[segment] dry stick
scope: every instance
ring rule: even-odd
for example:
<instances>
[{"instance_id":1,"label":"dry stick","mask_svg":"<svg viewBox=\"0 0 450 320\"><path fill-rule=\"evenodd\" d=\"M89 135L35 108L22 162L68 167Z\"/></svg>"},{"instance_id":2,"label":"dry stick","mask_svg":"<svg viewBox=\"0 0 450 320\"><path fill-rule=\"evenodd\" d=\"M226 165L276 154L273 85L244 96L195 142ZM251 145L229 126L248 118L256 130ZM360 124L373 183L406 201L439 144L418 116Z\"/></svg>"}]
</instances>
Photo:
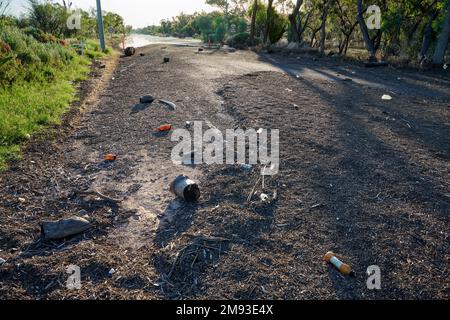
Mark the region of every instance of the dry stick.
<instances>
[{"instance_id":1,"label":"dry stick","mask_svg":"<svg viewBox=\"0 0 450 320\"><path fill-rule=\"evenodd\" d=\"M263 169L262 182L262 189L264 192L265 186L265 171L267 167L267 165L265 165Z\"/></svg>"},{"instance_id":2,"label":"dry stick","mask_svg":"<svg viewBox=\"0 0 450 320\"><path fill-rule=\"evenodd\" d=\"M169 280L174 270L176 264L179 258L181 253L184 252L184 249L179 252L178 253L173 263L170 271L168 275L167 276Z\"/></svg>"},{"instance_id":3,"label":"dry stick","mask_svg":"<svg viewBox=\"0 0 450 320\"><path fill-rule=\"evenodd\" d=\"M261 180L261 176L260 176L254 186L252 190L247 199L247 202L250 202L252 198L256 188L258 184Z\"/></svg>"},{"instance_id":4,"label":"dry stick","mask_svg":"<svg viewBox=\"0 0 450 320\"><path fill-rule=\"evenodd\" d=\"M115 199L107 196L96 190L88 190L86 191L79 191L78 193L82 195L94 194L103 199L106 200L113 202L122 202L122 199Z\"/></svg>"},{"instance_id":5,"label":"dry stick","mask_svg":"<svg viewBox=\"0 0 450 320\"><path fill-rule=\"evenodd\" d=\"M222 237L208 236L201 236L196 239L198 239L204 241L231 241L231 239L226 238Z\"/></svg>"},{"instance_id":6,"label":"dry stick","mask_svg":"<svg viewBox=\"0 0 450 320\"><path fill-rule=\"evenodd\" d=\"M192 262L190 267L191 267L192 270L194 264L197 259L199 254L198 253L198 249L196 255L194 258Z\"/></svg>"}]
</instances>

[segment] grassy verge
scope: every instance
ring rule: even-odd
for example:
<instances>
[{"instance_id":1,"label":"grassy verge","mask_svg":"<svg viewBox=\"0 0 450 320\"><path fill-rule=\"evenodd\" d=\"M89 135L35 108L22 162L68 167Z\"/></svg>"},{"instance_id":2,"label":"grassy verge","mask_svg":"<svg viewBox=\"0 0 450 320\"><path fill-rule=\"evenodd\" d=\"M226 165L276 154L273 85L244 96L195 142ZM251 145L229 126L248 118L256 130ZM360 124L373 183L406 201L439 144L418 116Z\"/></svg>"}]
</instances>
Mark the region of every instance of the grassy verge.
<instances>
[{"instance_id":1,"label":"grassy verge","mask_svg":"<svg viewBox=\"0 0 450 320\"><path fill-rule=\"evenodd\" d=\"M6 169L8 161L20 158L20 146L35 133L41 131L49 125L59 123L61 116L67 109L75 98L76 90L75 83L87 78L90 61L87 54L83 57L79 56L74 48L62 43L42 43L18 29L0 30L0 171ZM92 52L92 57L102 58L105 54L96 50L95 43L91 42L87 52Z\"/></svg>"}]
</instances>

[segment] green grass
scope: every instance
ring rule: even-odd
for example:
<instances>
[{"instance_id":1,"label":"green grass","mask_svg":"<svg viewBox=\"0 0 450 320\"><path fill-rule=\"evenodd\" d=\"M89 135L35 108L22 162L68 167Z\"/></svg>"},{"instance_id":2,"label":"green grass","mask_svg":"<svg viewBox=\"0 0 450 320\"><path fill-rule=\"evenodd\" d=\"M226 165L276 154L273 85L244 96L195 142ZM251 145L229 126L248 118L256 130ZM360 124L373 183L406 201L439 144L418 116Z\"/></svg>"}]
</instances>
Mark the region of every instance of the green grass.
<instances>
[{"instance_id":1,"label":"green grass","mask_svg":"<svg viewBox=\"0 0 450 320\"><path fill-rule=\"evenodd\" d=\"M8 62L1 64L0 73L0 171L6 169L8 161L21 157L20 150L21 146L31 135L44 129L50 125L59 123L62 115L67 109L75 98L76 90L74 82L86 79L89 71L89 60L87 56L83 57L78 56L75 50L58 43L40 43L30 36L25 34L16 28L12 28L8 30L0 30L0 60ZM103 58L107 53L97 52L93 42L89 50L98 58Z\"/></svg>"},{"instance_id":2,"label":"green grass","mask_svg":"<svg viewBox=\"0 0 450 320\"><path fill-rule=\"evenodd\" d=\"M99 41L97 40L87 39L89 40L85 40L84 51L86 57L90 59L102 59L106 57L112 53L114 51L110 48L108 46L104 52L103 53L100 47ZM80 41L76 40L75 40L70 41L73 42L73 46L79 54L81 54Z\"/></svg>"}]
</instances>

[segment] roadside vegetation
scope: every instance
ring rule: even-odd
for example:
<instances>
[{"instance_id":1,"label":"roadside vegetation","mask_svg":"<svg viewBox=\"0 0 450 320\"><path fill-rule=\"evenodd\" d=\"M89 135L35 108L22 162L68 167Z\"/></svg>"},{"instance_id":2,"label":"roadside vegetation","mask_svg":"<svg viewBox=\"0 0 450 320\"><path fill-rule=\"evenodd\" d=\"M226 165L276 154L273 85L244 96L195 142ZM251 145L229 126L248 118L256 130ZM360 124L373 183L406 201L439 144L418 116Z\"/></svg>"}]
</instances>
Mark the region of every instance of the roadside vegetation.
<instances>
[{"instance_id":1,"label":"roadside vegetation","mask_svg":"<svg viewBox=\"0 0 450 320\"><path fill-rule=\"evenodd\" d=\"M195 13L191 15L181 14L171 19L164 20L159 24L136 30L140 34L201 38L205 41L226 42L239 46L257 45L262 43L266 46L275 45L290 44L290 48L313 48L323 55L326 51L343 56L359 56L389 60L404 65L428 67L432 65L442 66L449 54L450 18L450 0L444 0L356 0L205 0L209 4L215 6L218 10L211 13ZM380 9L380 27L373 29L367 23L375 13L367 10L374 5ZM372 19L370 23L378 21Z\"/></svg>"},{"instance_id":2,"label":"roadside vegetation","mask_svg":"<svg viewBox=\"0 0 450 320\"><path fill-rule=\"evenodd\" d=\"M35 133L52 124L58 123L62 114L76 97L77 83L85 79L89 72L92 59L103 59L113 52L111 48L102 51L97 39L95 12L81 12L81 30L68 30L66 22L70 15L68 5L64 0L61 4L33 0L29 2L29 10L27 14L19 18L6 15L9 1L0 0L0 170L6 169L8 161L20 157L20 146ZM112 26L120 33L130 29L124 26L123 19L114 13L105 13L105 30Z\"/></svg>"}]
</instances>

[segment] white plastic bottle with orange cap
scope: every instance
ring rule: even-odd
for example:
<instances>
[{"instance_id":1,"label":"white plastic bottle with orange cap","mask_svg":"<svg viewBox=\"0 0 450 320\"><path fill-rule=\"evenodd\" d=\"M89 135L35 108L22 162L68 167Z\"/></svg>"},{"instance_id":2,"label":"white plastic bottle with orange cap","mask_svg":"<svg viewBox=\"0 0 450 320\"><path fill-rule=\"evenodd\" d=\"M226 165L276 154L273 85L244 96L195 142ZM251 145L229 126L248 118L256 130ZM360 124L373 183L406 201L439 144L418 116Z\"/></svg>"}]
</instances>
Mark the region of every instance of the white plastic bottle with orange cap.
<instances>
[{"instance_id":1,"label":"white plastic bottle with orange cap","mask_svg":"<svg viewBox=\"0 0 450 320\"><path fill-rule=\"evenodd\" d=\"M332 264L340 273L346 276L354 276L355 274L353 270L351 269L350 265L347 264L338 259L336 255L332 252L330 251L326 253L324 257L324 261L325 261Z\"/></svg>"}]
</instances>

